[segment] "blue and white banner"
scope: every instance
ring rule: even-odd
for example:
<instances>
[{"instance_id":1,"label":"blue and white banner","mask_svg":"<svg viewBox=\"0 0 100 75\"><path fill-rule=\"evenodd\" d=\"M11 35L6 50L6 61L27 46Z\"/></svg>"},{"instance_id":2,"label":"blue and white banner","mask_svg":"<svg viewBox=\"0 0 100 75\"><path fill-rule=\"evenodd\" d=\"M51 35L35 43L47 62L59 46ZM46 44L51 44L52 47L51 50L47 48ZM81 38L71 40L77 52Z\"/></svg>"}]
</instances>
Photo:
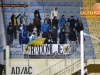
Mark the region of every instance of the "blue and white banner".
<instances>
[{"instance_id":1,"label":"blue and white banner","mask_svg":"<svg viewBox=\"0 0 100 75\"><path fill-rule=\"evenodd\" d=\"M70 44L61 44L63 45L59 44L42 44L44 45L36 46L31 46L23 45L23 54L32 54L30 55L39 54L53 54L55 53L62 54L60 53L65 54L70 50Z\"/></svg>"}]
</instances>

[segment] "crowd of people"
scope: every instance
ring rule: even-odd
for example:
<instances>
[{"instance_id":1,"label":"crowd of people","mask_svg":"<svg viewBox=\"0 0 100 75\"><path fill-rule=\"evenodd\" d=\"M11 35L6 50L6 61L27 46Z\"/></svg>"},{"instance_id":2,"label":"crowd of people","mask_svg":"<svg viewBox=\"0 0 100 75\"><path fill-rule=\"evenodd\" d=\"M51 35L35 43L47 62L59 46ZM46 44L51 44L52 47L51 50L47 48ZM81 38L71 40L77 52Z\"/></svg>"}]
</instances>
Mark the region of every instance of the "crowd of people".
<instances>
[{"instance_id":1,"label":"crowd of people","mask_svg":"<svg viewBox=\"0 0 100 75\"><path fill-rule=\"evenodd\" d=\"M43 23L41 23L41 18L38 8L37 8L34 13L34 17L30 22L28 26L26 15L25 13L22 13L17 16L15 16L14 12L11 16L11 22L9 22L9 26L7 27L8 43L8 44L12 44L13 43L13 39L16 39L17 37L17 29L19 33L19 44L28 44L26 43L31 42L36 38L37 38L42 34L41 38L46 38L45 42L43 43L50 44L57 44L57 40L59 37L59 44L66 44L68 43L68 39L72 45L73 44L79 43L80 45L80 31L83 30L84 30L83 24L82 23L82 19L81 21L78 17L76 21L76 19L74 19L74 16L70 16L66 21L66 16L63 14L60 18L59 16L58 9L57 7L51 12L51 16L47 15L46 14L46 18L45 18ZM20 23L17 22L17 20L19 17ZM59 34L58 31L58 30L60 30Z\"/></svg>"}]
</instances>

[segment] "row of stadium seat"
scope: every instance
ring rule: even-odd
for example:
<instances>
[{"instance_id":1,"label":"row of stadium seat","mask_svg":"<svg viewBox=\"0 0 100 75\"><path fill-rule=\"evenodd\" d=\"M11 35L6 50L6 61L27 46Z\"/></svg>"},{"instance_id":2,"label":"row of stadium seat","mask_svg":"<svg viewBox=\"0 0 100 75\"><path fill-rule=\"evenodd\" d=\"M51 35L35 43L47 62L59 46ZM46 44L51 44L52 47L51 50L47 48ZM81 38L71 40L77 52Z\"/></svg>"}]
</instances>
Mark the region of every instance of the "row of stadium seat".
<instances>
[{"instance_id":1,"label":"row of stadium seat","mask_svg":"<svg viewBox=\"0 0 100 75\"><path fill-rule=\"evenodd\" d=\"M12 50L10 50L10 54L13 55L22 55L24 53L22 51L18 50L16 52ZM91 51L91 50L87 52L85 50L84 53L86 55L93 56L94 55L94 51ZM77 51L76 50L75 55L80 55L80 53L81 52ZM71 54L72 54L72 52L68 52Z\"/></svg>"},{"instance_id":2,"label":"row of stadium seat","mask_svg":"<svg viewBox=\"0 0 100 75\"><path fill-rule=\"evenodd\" d=\"M42 5L47 6L82 6L82 2L78 2L78 3L73 2L69 3L67 2L61 3L63 2L56 2L58 3L53 2L47 3L49 2L44 2L44 4L41 2L33 2L27 3L29 2L22 2L24 3L20 2L15 2L17 3L13 2L8 3L10 2L3 2L3 4L24 4L32 6L44 6Z\"/></svg>"},{"instance_id":3,"label":"row of stadium seat","mask_svg":"<svg viewBox=\"0 0 100 75\"><path fill-rule=\"evenodd\" d=\"M21 8L16 9L14 8L8 9L10 8L4 8L4 12L12 12L16 13L14 12L22 13L20 12L30 13L30 12L34 13L35 9L28 10L30 9L26 8L24 10ZM79 13L81 11L79 10L74 10L76 9L71 10L67 9L63 10L65 9L59 9L58 12L61 13L65 13L63 12L68 13L72 13L70 12L75 13ZM40 14L41 13L45 13L43 12L48 13L49 13L53 10L48 9L44 9L43 11L43 9L39 9Z\"/></svg>"}]
</instances>

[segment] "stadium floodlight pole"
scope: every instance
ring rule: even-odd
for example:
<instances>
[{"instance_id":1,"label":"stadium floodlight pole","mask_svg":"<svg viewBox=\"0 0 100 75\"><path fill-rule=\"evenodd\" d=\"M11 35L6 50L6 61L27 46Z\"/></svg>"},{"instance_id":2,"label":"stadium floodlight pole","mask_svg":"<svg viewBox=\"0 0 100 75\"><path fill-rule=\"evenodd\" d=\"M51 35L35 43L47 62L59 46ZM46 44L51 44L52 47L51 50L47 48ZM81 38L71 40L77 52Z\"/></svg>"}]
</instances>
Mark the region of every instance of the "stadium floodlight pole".
<instances>
[{"instance_id":1,"label":"stadium floodlight pole","mask_svg":"<svg viewBox=\"0 0 100 75\"><path fill-rule=\"evenodd\" d=\"M83 31L81 31L80 34L81 35L80 38L80 43L81 55L81 75L84 75L84 45L83 41L84 37L83 35Z\"/></svg>"}]
</instances>

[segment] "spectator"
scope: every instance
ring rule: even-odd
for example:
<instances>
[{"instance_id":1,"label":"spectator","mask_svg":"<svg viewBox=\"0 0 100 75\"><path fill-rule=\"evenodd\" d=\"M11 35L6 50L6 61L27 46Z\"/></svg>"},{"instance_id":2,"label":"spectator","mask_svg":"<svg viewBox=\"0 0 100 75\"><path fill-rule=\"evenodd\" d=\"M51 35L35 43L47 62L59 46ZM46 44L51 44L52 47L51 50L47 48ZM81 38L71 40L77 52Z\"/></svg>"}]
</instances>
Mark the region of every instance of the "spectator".
<instances>
[{"instance_id":1,"label":"spectator","mask_svg":"<svg viewBox=\"0 0 100 75\"><path fill-rule=\"evenodd\" d=\"M20 24L22 20L24 24L27 25L29 24L27 24L26 13L23 12L21 15L20 20Z\"/></svg>"},{"instance_id":2,"label":"spectator","mask_svg":"<svg viewBox=\"0 0 100 75\"><path fill-rule=\"evenodd\" d=\"M23 20L20 25L19 23L18 29L19 33L19 44L22 44L21 39L21 32L23 28L23 26L26 26L23 24Z\"/></svg>"},{"instance_id":3,"label":"spectator","mask_svg":"<svg viewBox=\"0 0 100 75\"><path fill-rule=\"evenodd\" d=\"M34 19L34 24L37 28L38 34L37 33L38 37L40 35L41 23L41 19L40 19L38 14L37 13Z\"/></svg>"},{"instance_id":4,"label":"spectator","mask_svg":"<svg viewBox=\"0 0 100 75\"><path fill-rule=\"evenodd\" d=\"M76 35L75 28L69 32L69 40L71 44L71 50L74 51L76 50L77 36Z\"/></svg>"},{"instance_id":5,"label":"spectator","mask_svg":"<svg viewBox=\"0 0 100 75\"><path fill-rule=\"evenodd\" d=\"M33 33L34 31L36 36L35 36L37 39L37 30L36 26L34 26L33 31Z\"/></svg>"},{"instance_id":6,"label":"spectator","mask_svg":"<svg viewBox=\"0 0 100 75\"><path fill-rule=\"evenodd\" d=\"M59 21L59 27L62 28L63 28L66 22L65 15L62 15Z\"/></svg>"},{"instance_id":7,"label":"spectator","mask_svg":"<svg viewBox=\"0 0 100 75\"><path fill-rule=\"evenodd\" d=\"M84 67L84 75L88 75L88 71L86 67ZM81 71L80 72L79 70L78 75L81 75Z\"/></svg>"},{"instance_id":8,"label":"spectator","mask_svg":"<svg viewBox=\"0 0 100 75\"><path fill-rule=\"evenodd\" d=\"M46 17L46 18L48 22L47 22L50 26L51 29L51 20L48 14Z\"/></svg>"},{"instance_id":9,"label":"spectator","mask_svg":"<svg viewBox=\"0 0 100 75\"><path fill-rule=\"evenodd\" d=\"M49 25L48 23L47 25L47 19L45 19L43 24L41 25L42 37L45 38L47 37L46 33L49 28L50 28Z\"/></svg>"},{"instance_id":10,"label":"spectator","mask_svg":"<svg viewBox=\"0 0 100 75\"><path fill-rule=\"evenodd\" d=\"M53 44L54 42L52 38L52 35L48 35L50 36L47 38L47 44Z\"/></svg>"},{"instance_id":11,"label":"spectator","mask_svg":"<svg viewBox=\"0 0 100 75\"><path fill-rule=\"evenodd\" d=\"M34 28L34 24L32 20L31 20L29 25L28 25L27 29L29 33L29 35L30 37L32 33Z\"/></svg>"},{"instance_id":12,"label":"spectator","mask_svg":"<svg viewBox=\"0 0 100 75\"><path fill-rule=\"evenodd\" d=\"M22 44L27 44L28 43L28 39L27 35L26 26L23 26L21 33L21 38Z\"/></svg>"},{"instance_id":13,"label":"spectator","mask_svg":"<svg viewBox=\"0 0 100 75\"><path fill-rule=\"evenodd\" d=\"M64 28L65 28L65 36L66 34L65 40L67 44L67 40L69 35L70 29L68 23L68 22L67 20Z\"/></svg>"},{"instance_id":14,"label":"spectator","mask_svg":"<svg viewBox=\"0 0 100 75\"><path fill-rule=\"evenodd\" d=\"M54 27L58 28L58 21L56 16L55 15L52 21L52 29Z\"/></svg>"},{"instance_id":15,"label":"spectator","mask_svg":"<svg viewBox=\"0 0 100 75\"><path fill-rule=\"evenodd\" d=\"M67 21L70 23L70 28L72 31L74 27L75 29L75 25L78 21L78 18L77 21L75 20L73 16L70 17L70 19L69 17Z\"/></svg>"},{"instance_id":16,"label":"spectator","mask_svg":"<svg viewBox=\"0 0 100 75\"><path fill-rule=\"evenodd\" d=\"M55 8L54 9L51 13L51 19L55 18L53 17L56 16L58 20L59 18L58 8L57 7Z\"/></svg>"},{"instance_id":17,"label":"spectator","mask_svg":"<svg viewBox=\"0 0 100 75\"><path fill-rule=\"evenodd\" d=\"M57 28L55 27L53 27L52 34L53 32L52 36L53 34L52 38L53 36L54 44L57 44L57 35L58 37L57 32Z\"/></svg>"},{"instance_id":18,"label":"spectator","mask_svg":"<svg viewBox=\"0 0 100 75\"><path fill-rule=\"evenodd\" d=\"M83 25L81 20L80 20L77 25L76 28L78 40L79 45L80 43L80 31L83 30L84 30Z\"/></svg>"},{"instance_id":19,"label":"spectator","mask_svg":"<svg viewBox=\"0 0 100 75\"><path fill-rule=\"evenodd\" d=\"M35 30L34 32L32 32L31 36L29 38L29 42L32 42L35 38L36 34Z\"/></svg>"},{"instance_id":20,"label":"spectator","mask_svg":"<svg viewBox=\"0 0 100 75\"><path fill-rule=\"evenodd\" d=\"M8 45L13 43L13 27L12 22L9 22L9 26L7 28L7 32L8 38L7 43L8 41Z\"/></svg>"},{"instance_id":21,"label":"spectator","mask_svg":"<svg viewBox=\"0 0 100 75\"><path fill-rule=\"evenodd\" d=\"M46 37L48 38L50 34L52 37L52 33L51 28L49 28L46 33Z\"/></svg>"},{"instance_id":22,"label":"spectator","mask_svg":"<svg viewBox=\"0 0 100 75\"><path fill-rule=\"evenodd\" d=\"M17 35L17 31L16 33L18 23L17 22L17 18L22 14L19 14L16 18L14 14L13 13L11 17L12 23L12 24L14 27L14 32L13 30L14 34L14 38L16 39Z\"/></svg>"},{"instance_id":23,"label":"spectator","mask_svg":"<svg viewBox=\"0 0 100 75\"><path fill-rule=\"evenodd\" d=\"M39 8L36 8L35 12L34 13L34 17L37 17L37 13L39 18L41 21L40 13L39 12Z\"/></svg>"},{"instance_id":24,"label":"spectator","mask_svg":"<svg viewBox=\"0 0 100 75\"><path fill-rule=\"evenodd\" d=\"M65 32L64 28L62 28L59 34L60 44L64 44L65 40Z\"/></svg>"}]
</instances>

